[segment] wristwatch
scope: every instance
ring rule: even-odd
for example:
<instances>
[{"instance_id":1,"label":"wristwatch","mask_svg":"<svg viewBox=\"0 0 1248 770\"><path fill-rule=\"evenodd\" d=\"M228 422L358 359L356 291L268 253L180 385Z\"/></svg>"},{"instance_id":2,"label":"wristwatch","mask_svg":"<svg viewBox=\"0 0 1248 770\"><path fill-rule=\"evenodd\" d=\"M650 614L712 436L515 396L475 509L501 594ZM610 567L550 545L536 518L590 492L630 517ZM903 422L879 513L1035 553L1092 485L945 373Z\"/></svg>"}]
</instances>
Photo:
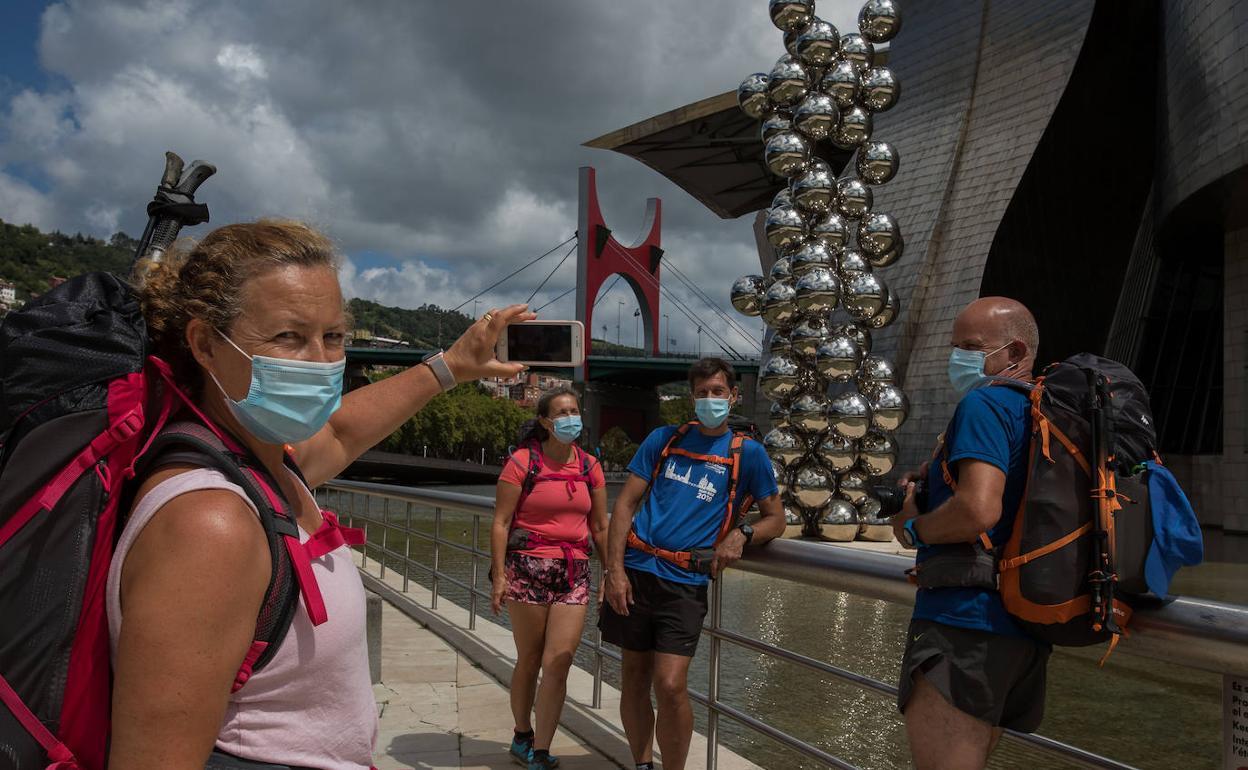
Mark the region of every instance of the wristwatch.
<instances>
[{"instance_id":1,"label":"wristwatch","mask_svg":"<svg viewBox=\"0 0 1248 770\"><path fill-rule=\"evenodd\" d=\"M754 532L753 528L747 523L742 523L736 528L743 533L746 539L746 543L747 545L751 543Z\"/></svg>"},{"instance_id":2,"label":"wristwatch","mask_svg":"<svg viewBox=\"0 0 1248 770\"><path fill-rule=\"evenodd\" d=\"M919 536L916 529L917 516L906 521L903 527L900 537L902 544L907 548L915 548L926 545Z\"/></svg>"},{"instance_id":3,"label":"wristwatch","mask_svg":"<svg viewBox=\"0 0 1248 770\"><path fill-rule=\"evenodd\" d=\"M422 359L421 364L427 366L433 373L438 382L441 389L444 392L448 391L455 387L457 383L453 374L444 359L444 351L440 350Z\"/></svg>"}]
</instances>

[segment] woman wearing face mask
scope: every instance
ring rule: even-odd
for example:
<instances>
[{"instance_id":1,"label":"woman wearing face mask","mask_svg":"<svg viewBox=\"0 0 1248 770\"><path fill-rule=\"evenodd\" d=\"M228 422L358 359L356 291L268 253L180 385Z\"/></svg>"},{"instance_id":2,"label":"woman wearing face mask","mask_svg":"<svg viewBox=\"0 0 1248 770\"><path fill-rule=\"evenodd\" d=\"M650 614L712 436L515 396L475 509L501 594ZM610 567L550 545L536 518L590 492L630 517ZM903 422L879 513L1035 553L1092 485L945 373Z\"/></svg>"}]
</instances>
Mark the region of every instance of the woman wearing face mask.
<instances>
[{"instance_id":1,"label":"woman wearing face mask","mask_svg":"<svg viewBox=\"0 0 1248 770\"><path fill-rule=\"evenodd\" d=\"M497 486L495 515L492 530L492 608L496 614L507 604L517 649L517 662L511 682L511 705L516 724L511 754L534 770L556 767L559 761L548 753L566 696L566 681L583 629L588 606L591 540L601 559L605 559L607 520L605 479L599 462L575 444L582 430L578 397L572 389L563 386L544 393L537 404L537 419L526 424L519 447L505 465Z\"/></svg>"},{"instance_id":2,"label":"woman wearing face mask","mask_svg":"<svg viewBox=\"0 0 1248 770\"><path fill-rule=\"evenodd\" d=\"M157 458L141 475L112 564L106 592L114 668L109 767L143 770L313 767L334 770L369 770L377 735L377 712L368 673L364 625L365 593L346 544L354 538L317 504L309 490L335 476L367 449L396 429L433 396L457 383L489 376L512 376L523 367L494 361L493 347L507 323L534 317L522 306L490 311L437 359L343 396L344 340L348 327L337 276L337 256L329 240L304 225L279 220L219 227L185 252L171 251L161 262L142 266L139 294L155 353L168 362L186 400L174 418L213 431L272 490L271 509L290 513L285 553L272 550L256 506L243 489L216 470L182 457ZM285 633L272 651L256 646L278 564L295 564L302 594ZM265 665L252 673L257 656L268 656Z\"/></svg>"}]
</instances>

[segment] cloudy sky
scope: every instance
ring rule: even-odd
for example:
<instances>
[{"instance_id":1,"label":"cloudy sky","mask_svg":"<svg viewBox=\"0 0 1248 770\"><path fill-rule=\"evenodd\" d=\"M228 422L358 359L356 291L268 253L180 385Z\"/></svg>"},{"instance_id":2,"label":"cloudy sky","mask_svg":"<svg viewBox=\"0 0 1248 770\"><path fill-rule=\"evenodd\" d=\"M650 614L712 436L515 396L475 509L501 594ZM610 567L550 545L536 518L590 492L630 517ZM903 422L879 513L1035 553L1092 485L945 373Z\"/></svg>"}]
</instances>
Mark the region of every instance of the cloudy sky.
<instances>
[{"instance_id":1,"label":"cloudy sky","mask_svg":"<svg viewBox=\"0 0 1248 770\"><path fill-rule=\"evenodd\" d=\"M749 217L723 221L653 171L628 158L580 146L584 141L672 108L731 89L748 73L767 69L783 51L780 34L768 21L766 0L502 0L474 3L421 0L247 0L199 2L188 0L8 0L0 17L0 212L2 220L106 237L119 230L138 236L167 149L215 163L220 171L200 190L216 224L276 215L306 219L328 232L347 255L341 278L348 294L408 308L429 302L451 308L575 232L577 167L596 166L606 220L621 241L631 242L640 229L646 197L663 198L665 259L690 276L715 276L701 288L748 331L758 334L762 324L732 313L726 295L732 276L759 271ZM620 282L599 304L594 333L614 341L619 314L621 342L633 342L635 300ZM477 310L527 298L564 253L562 249L482 298ZM734 344L749 347L670 276L664 284ZM819 14L845 31L852 27L857 0L820 0ZM533 305L549 302L575 283L574 256L546 283ZM677 349L695 349L698 337L665 297ZM573 294L541 311L546 318L574 317Z\"/></svg>"}]
</instances>

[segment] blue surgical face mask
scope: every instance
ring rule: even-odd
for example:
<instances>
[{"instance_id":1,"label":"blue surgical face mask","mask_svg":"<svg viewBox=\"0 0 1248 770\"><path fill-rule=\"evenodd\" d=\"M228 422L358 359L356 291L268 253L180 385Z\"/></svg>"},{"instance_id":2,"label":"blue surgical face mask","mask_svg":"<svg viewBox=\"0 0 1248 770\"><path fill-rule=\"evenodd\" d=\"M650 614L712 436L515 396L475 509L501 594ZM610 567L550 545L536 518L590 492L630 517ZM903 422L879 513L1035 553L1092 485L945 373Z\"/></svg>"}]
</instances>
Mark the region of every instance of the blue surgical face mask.
<instances>
[{"instance_id":1,"label":"blue surgical face mask","mask_svg":"<svg viewBox=\"0 0 1248 770\"><path fill-rule=\"evenodd\" d=\"M989 352L968 350L956 347L951 350L948 367L948 373L950 381L954 389L958 394L963 395L970 391L976 384L987 377L984 371L985 362L987 357L1007 347L1009 343ZM1013 368L1017 364L1012 364L1005 369Z\"/></svg>"},{"instance_id":2,"label":"blue surgical face mask","mask_svg":"<svg viewBox=\"0 0 1248 770\"><path fill-rule=\"evenodd\" d=\"M552 420L553 428L553 434L557 440L565 444L571 443L577 439L582 431L582 421L580 415L568 415L558 417Z\"/></svg>"},{"instance_id":3,"label":"blue surgical face mask","mask_svg":"<svg viewBox=\"0 0 1248 770\"><path fill-rule=\"evenodd\" d=\"M708 428L715 429L719 427L725 422L730 410L730 401L726 398L701 398L695 400L695 413L702 425Z\"/></svg>"},{"instance_id":4,"label":"blue surgical face mask","mask_svg":"<svg viewBox=\"0 0 1248 770\"><path fill-rule=\"evenodd\" d=\"M345 359L330 363L311 362L247 354L222 333L227 342L251 361L252 373L248 393L242 400L233 401L213 374L208 373L223 394L228 409L244 428L261 441L274 444L296 443L312 437L325 425L341 403Z\"/></svg>"}]
</instances>

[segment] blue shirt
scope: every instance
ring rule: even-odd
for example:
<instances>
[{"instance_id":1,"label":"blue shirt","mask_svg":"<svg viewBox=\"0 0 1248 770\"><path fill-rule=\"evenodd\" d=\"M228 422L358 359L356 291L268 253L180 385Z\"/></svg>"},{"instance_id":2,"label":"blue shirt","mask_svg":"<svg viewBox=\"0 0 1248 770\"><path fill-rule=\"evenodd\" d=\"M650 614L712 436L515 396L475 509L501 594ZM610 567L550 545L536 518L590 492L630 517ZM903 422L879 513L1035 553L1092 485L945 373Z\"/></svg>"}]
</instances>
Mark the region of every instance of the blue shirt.
<instances>
[{"instance_id":1,"label":"blue shirt","mask_svg":"<svg viewBox=\"0 0 1248 770\"><path fill-rule=\"evenodd\" d=\"M712 546L725 520L730 473L726 465L699 461L682 455L672 454L666 459L640 509L634 516L633 528L641 540L655 547L676 552ZM754 440L746 440L742 448L736 495L737 506L747 496L760 500L776 494L778 490L772 465L762 445ZM625 567L646 571L666 580L695 585L707 584L709 576L688 571L657 557L632 549L626 549ZM666 426L655 430L643 442L627 468L633 474L649 482L663 448L677 427ZM729 457L732 432L719 436L706 436L695 425L675 446L696 454Z\"/></svg>"},{"instance_id":2,"label":"blue shirt","mask_svg":"<svg viewBox=\"0 0 1248 770\"><path fill-rule=\"evenodd\" d=\"M956 464L959 460L972 459L989 463L1006 474L1000 521L987 532L994 545L1000 547L1008 540L1024 491L1027 473L1030 424L1030 403L1026 394L1011 386L976 387L961 400L944 436L949 469L956 482L958 471ZM1025 633L1011 620L997 591L977 588L918 589L913 617L953 626L1027 638ZM934 510L953 495L953 489L944 481L939 456L930 463L928 473L928 510ZM916 559L920 564L943 546L920 546Z\"/></svg>"}]
</instances>

